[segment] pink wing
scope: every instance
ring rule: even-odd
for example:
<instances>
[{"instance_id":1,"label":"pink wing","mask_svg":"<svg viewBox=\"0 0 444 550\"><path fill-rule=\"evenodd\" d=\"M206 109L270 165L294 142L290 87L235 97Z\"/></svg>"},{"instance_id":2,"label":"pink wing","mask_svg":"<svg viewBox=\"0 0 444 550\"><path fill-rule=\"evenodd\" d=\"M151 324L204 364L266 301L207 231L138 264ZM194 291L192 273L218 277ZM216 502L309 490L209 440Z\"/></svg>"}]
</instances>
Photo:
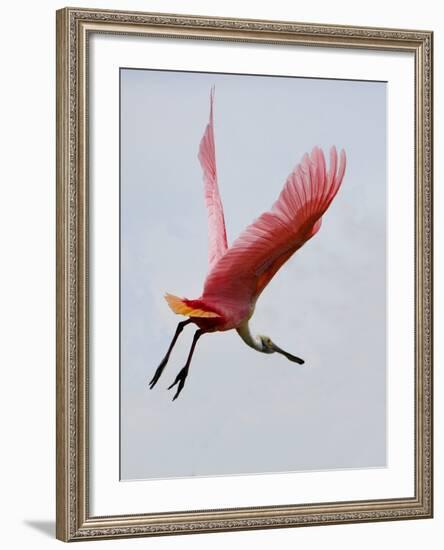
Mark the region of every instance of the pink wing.
<instances>
[{"instance_id":1,"label":"pink wing","mask_svg":"<svg viewBox=\"0 0 444 550\"><path fill-rule=\"evenodd\" d=\"M278 198L270 211L264 213L248 227L234 242L232 246L220 260L214 265L205 282L202 298L209 304L214 303L228 311L237 310L243 304L251 304L258 296L284 262L318 231L321 225L321 218L334 198L340 186L344 175L346 163L345 151L341 151L339 167L336 149L333 147L330 152L330 168L327 174L324 153L316 146L309 157L307 153L288 178Z\"/></svg>"},{"instance_id":2,"label":"pink wing","mask_svg":"<svg viewBox=\"0 0 444 550\"><path fill-rule=\"evenodd\" d=\"M222 202L220 197L217 180L214 134L213 110L214 90L213 87L210 94L210 114L208 123L200 144L198 157L203 170L204 182L204 194L208 215L209 263L210 271L213 265L225 254L227 248L227 241Z\"/></svg>"}]
</instances>

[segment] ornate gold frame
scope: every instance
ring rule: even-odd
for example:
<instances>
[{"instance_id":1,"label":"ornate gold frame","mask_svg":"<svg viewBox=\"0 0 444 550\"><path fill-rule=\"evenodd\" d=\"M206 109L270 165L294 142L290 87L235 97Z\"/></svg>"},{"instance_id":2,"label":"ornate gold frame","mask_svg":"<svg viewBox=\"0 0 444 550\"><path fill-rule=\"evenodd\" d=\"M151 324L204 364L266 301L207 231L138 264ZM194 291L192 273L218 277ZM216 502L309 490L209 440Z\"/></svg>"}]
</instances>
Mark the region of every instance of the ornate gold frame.
<instances>
[{"instance_id":1,"label":"ornate gold frame","mask_svg":"<svg viewBox=\"0 0 444 550\"><path fill-rule=\"evenodd\" d=\"M57 385L56 524L57 538L65 541L106 538L208 532L386 520L429 518L433 514L432 479L432 50L433 32L423 31L324 25L273 21L262 21L180 15L108 11L66 8L57 12ZM415 370L415 497L409 498L302 505L96 517L90 516L88 509L88 419L87 396L88 363L87 310L88 291L87 266L88 231L87 224L87 200L86 47L88 35L93 32L105 32L268 43L307 44L313 46L345 47L412 52L415 58L415 161L415 246L416 260L415 311L416 341Z\"/></svg>"}]
</instances>

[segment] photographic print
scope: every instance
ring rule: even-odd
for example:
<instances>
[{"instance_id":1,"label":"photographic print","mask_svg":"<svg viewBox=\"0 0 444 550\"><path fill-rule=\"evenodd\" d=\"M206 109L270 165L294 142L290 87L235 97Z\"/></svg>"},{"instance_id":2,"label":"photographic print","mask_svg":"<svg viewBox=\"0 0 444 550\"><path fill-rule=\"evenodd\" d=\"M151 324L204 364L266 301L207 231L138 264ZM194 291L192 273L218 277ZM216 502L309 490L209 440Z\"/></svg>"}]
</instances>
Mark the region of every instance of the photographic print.
<instances>
[{"instance_id":1,"label":"photographic print","mask_svg":"<svg viewBox=\"0 0 444 550\"><path fill-rule=\"evenodd\" d=\"M386 467L386 82L120 68L120 478L124 481L151 479Z\"/></svg>"},{"instance_id":2,"label":"photographic print","mask_svg":"<svg viewBox=\"0 0 444 550\"><path fill-rule=\"evenodd\" d=\"M64 541L230 531L427 518L433 517L432 350L432 75L433 35L431 31L73 8L57 10L57 222L56 537Z\"/></svg>"}]
</instances>

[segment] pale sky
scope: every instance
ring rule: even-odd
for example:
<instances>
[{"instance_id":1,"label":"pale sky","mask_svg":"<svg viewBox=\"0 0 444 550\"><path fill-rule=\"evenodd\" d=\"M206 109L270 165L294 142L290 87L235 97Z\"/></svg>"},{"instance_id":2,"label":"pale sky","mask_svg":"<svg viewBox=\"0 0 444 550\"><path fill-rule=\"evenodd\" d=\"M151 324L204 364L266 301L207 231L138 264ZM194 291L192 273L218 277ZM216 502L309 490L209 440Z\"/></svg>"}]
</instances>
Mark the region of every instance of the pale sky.
<instances>
[{"instance_id":1,"label":"pale sky","mask_svg":"<svg viewBox=\"0 0 444 550\"><path fill-rule=\"evenodd\" d=\"M386 466L386 83L122 69L121 74L121 476L122 480ZM327 153L331 145L346 149L348 164L342 187L323 219L321 231L286 263L262 294L250 324L254 332L269 335L279 346L306 359L302 367L277 354L263 355L246 346L235 331L205 335L199 340L186 384L178 400L171 402L175 390L166 391L185 362L195 327L186 327L157 386L151 391L147 385L167 349L180 317L173 314L162 296L167 292L194 299L200 296L207 271L207 223L201 170L197 157L198 145L208 120L210 87L215 84L215 132L217 167L229 242L274 202L294 165L317 144Z\"/></svg>"}]
</instances>

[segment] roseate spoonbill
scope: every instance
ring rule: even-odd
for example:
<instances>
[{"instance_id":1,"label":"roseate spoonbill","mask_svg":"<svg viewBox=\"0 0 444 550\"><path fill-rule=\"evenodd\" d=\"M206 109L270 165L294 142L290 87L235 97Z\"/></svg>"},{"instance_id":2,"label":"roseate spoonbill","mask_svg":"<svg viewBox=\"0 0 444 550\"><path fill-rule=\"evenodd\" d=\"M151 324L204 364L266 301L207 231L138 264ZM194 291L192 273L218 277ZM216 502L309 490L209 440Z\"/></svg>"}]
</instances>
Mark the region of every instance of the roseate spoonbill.
<instances>
[{"instance_id":1,"label":"roseate spoonbill","mask_svg":"<svg viewBox=\"0 0 444 550\"><path fill-rule=\"evenodd\" d=\"M270 354L276 352L297 363L304 364L304 360L281 349L267 335L252 336L249 327L249 321L253 314L258 297L282 265L320 229L322 216L326 211L339 189L345 172L346 160L345 151L341 151L339 163L335 146L330 149L330 164L327 172L324 154L320 148L314 147L310 155L305 154L301 161L289 175L281 192L270 211L264 213L245 229L229 248L227 242L223 210L217 182L213 113L214 87L210 94L210 109L209 120L200 143L198 156L203 172L205 204L208 212L209 268L202 294L198 299L181 298L167 293L164 298L174 313L189 317L177 325L176 331L165 356L158 367L150 383L151 389L156 385L169 359L172 350L180 334L186 325L193 323L198 327L194 335L186 363L168 389L178 385L173 401L177 398L183 389L197 341L205 333L235 329L246 344L259 352Z\"/></svg>"}]
</instances>

